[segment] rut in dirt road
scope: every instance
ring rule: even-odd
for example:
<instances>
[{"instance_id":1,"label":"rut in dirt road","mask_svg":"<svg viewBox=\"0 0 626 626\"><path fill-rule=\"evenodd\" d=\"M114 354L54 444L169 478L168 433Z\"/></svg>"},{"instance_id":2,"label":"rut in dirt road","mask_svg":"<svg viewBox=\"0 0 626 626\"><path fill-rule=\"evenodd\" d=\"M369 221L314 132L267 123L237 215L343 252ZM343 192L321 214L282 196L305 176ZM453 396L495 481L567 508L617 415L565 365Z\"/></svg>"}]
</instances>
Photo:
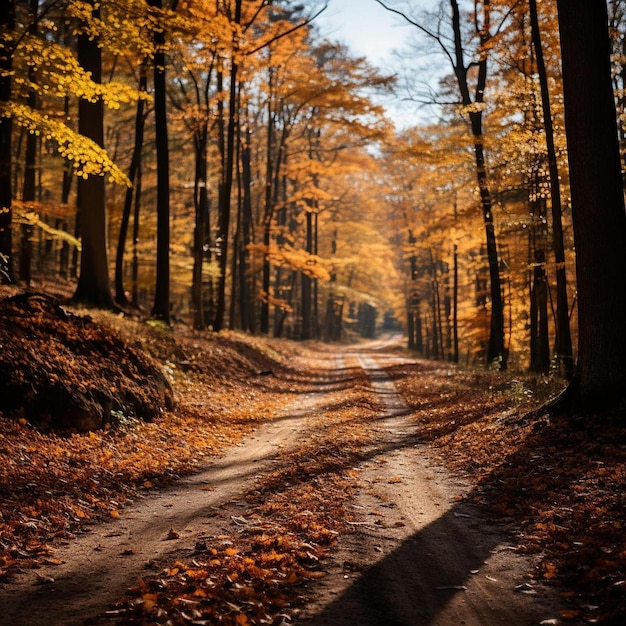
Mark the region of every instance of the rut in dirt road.
<instances>
[{"instance_id":1,"label":"rut in dirt road","mask_svg":"<svg viewBox=\"0 0 626 626\"><path fill-rule=\"evenodd\" d=\"M0 589L0 624L26 626L83 624L86 618L95 617L102 613L126 591L141 576L160 569L191 552L196 541L209 533L218 534L231 520L220 521L221 507L241 497L252 487L257 476L271 469L278 452L294 443L308 416L323 396L321 392L308 394L300 399L296 406L285 407L284 413L260 429L202 472L178 481L173 487L122 510L120 519L98 527L59 549L55 557L63 564L42 570L26 572L13 583Z\"/></svg>"},{"instance_id":2,"label":"rut in dirt road","mask_svg":"<svg viewBox=\"0 0 626 626\"><path fill-rule=\"evenodd\" d=\"M193 555L196 542L228 536L237 541L237 533L260 524L257 511L251 507L250 493L269 501L276 495L288 498L290 491L323 489L331 470L360 485L349 491L357 495L343 505L347 510L337 548L321 565L327 576L306 586L307 602L282 613L295 623L319 626L384 625L494 626L498 624L521 626L536 624L556 614L555 605L545 589L525 586L523 576L534 564L513 554L506 535L483 520L478 510L460 501L470 489L427 458L427 448L420 443L419 426L383 370L401 358L385 352L383 343L378 350L360 350L339 355L320 355L319 367L311 374L308 389L295 403L284 407L277 396L275 418L199 473L181 480L175 486L122 510L120 519L97 527L58 550L57 557L65 564L25 573L15 582L0 589L0 623L47 626L92 623L151 624L149 610L137 605L107 617L105 613L139 577L158 579L158 572ZM354 438L359 443L342 457L336 451ZM318 468L290 475L289 464ZM173 623L188 623L176 612ZM359 413L358 402L370 408ZM333 432L333 419L342 427ZM185 615L193 615L191 601ZM163 611L171 610L171 604L163 604ZM335 439L337 431L347 439ZM371 408L373 399L381 408Z\"/></svg>"},{"instance_id":3,"label":"rut in dirt road","mask_svg":"<svg viewBox=\"0 0 626 626\"><path fill-rule=\"evenodd\" d=\"M376 444L383 453L370 450L372 459L361 468L362 489L354 507L361 512L362 521L354 525L354 533L343 542L341 552L329 576L320 583L319 600L306 611L306 626L417 626L426 625L449 626L530 626L549 620L558 624L559 604L552 590L527 584L524 574L533 570L534 563L513 553L509 537L484 519L478 509L460 500L470 489L428 460L426 447L419 444L419 428L380 363L398 357L359 355L361 365L368 373L384 411L376 428Z\"/></svg>"}]
</instances>

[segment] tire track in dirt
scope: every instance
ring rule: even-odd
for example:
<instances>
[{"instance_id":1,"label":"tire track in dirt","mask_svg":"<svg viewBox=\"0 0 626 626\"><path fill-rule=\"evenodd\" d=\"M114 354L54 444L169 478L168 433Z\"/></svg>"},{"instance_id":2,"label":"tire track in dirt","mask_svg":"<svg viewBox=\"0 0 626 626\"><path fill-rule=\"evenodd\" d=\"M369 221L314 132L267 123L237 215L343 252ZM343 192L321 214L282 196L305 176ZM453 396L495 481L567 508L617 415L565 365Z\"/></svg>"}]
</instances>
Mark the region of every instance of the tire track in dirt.
<instances>
[{"instance_id":1,"label":"tire track in dirt","mask_svg":"<svg viewBox=\"0 0 626 626\"><path fill-rule=\"evenodd\" d=\"M399 357L363 353L356 355L370 378L373 390L383 408L380 421L375 425L373 445L367 456L373 458L361 467L361 490L354 507L360 521L353 524L354 533L342 539L341 547L327 577L320 581L318 600L305 611L302 622L312 626L392 626L396 625L481 626L529 626L556 617L559 607L554 592L544 587L530 585L523 574L534 569L534 562L515 553L504 530L487 522L476 508L461 499L471 489L428 458L427 448L419 442L419 425L379 364Z\"/></svg>"},{"instance_id":2,"label":"tire track in dirt","mask_svg":"<svg viewBox=\"0 0 626 626\"><path fill-rule=\"evenodd\" d=\"M521 574L532 569L532 562L513 554L505 534L485 521L477 510L459 499L470 489L427 458L427 448L419 442L419 427L382 368L400 357L384 354L385 344L377 344L380 349L327 356L319 374L311 377L312 390L284 408L276 419L262 427L199 473L182 479L172 487L122 510L120 519L96 528L61 548L57 555L65 564L24 573L15 583L0 589L0 623L25 625L83 624L88 616L100 616L142 573L153 574L192 553L197 539L227 535L246 504L238 501L256 486L258 477L273 471L283 452L293 449L312 427L319 429L319 419L332 395L346 385L346 362L357 362L367 372L382 409L378 420L371 427L371 441L362 454L360 494L352 504L355 515L352 534L342 536L339 551L326 567L329 575L315 584L316 597L294 622L318 626L367 626L432 624L442 626L531 625L557 614L553 599L544 588L522 587L533 596L513 592L515 587L526 583Z\"/></svg>"},{"instance_id":3,"label":"tire track in dirt","mask_svg":"<svg viewBox=\"0 0 626 626\"><path fill-rule=\"evenodd\" d=\"M0 588L0 624L15 626L62 625L83 624L87 618L100 615L134 583L142 573L155 573L191 552L197 539L208 534L218 535L232 523L229 506L254 486L257 476L271 469L278 453L296 443L308 417L325 396L323 382L319 391L303 395L284 409L282 415L261 427L199 473L181 479L173 486L121 510L119 519L93 527L85 534L59 547L55 556L62 564L23 572L14 581Z\"/></svg>"}]
</instances>

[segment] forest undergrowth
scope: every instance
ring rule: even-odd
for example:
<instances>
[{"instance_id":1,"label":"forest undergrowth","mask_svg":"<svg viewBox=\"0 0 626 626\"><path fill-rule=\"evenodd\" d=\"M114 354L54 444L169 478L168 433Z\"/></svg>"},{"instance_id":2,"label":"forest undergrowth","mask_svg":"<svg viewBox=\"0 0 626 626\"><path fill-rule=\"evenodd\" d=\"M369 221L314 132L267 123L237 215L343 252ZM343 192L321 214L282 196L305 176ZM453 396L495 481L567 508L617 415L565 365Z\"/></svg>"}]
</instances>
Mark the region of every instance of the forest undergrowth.
<instances>
[{"instance_id":1,"label":"forest undergrowth","mask_svg":"<svg viewBox=\"0 0 626 626\"><path fill-rule=\"evenodd\" d=\"M316 355L331 348L253 338L231 333L199 333L178 325L168 329L137 319L89 311L94 324L143 353L164 372L173 394L173 408L150 420L119 414L116 423L88 433L55 433L22 417L0 416L0 585L8 584L17 571L55 563L55 548L100 520L119 517L122 508L194 470L276 415L277 398L286 403L309 389L312 375L320 376ZM423 441L454 471L468 478L474 487L468 497L516 534L519 552L540 554L541 568L530 575L559 589L568 606L561 616L565 622L619 624L626 618L626 455L622 414L605 414L581 418L548 418L532 412L543 398L542 383L504 377L498 373L417 360L387 369L419 422ZM104 618L125 623L189 623L195 620L218 620L224 624L288 623L306 601L310 581L324 575L324 563L353 519L346 504L358 485L358 462L370 436L368 426L379 411L363 370L350 363L353 380L330 394L327 412L315 418L326 425L283 457L279 467L247 496L237 533L197 543L192 560L173 563L158 575L144 577ZM92 370L101 380L87 381L89 369L77 367L82 343L75 341L73 354L52 340L46 349L52 375L80 385L101 384L103 373ZM13 352L11 367L27 372L30 365L25 351L24 362ZM0 322L0 345L13 339L11 326ZM50 319L40 314L31 324L49 323ZM117 361L122 371L127 361Z\"/></svg>"}]
</instances>

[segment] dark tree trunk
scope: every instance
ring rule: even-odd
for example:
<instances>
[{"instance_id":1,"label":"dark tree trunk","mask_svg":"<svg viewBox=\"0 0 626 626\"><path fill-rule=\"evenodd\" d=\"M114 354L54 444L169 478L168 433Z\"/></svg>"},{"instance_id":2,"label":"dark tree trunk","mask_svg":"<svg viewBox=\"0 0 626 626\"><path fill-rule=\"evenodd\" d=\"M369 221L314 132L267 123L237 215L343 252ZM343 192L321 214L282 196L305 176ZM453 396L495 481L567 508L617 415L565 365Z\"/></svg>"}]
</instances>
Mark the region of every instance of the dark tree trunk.
<instances>
[{"instance_id":1,"label":"dark tree trunk","mask_svg":"<svg viewBox=\"0 0 626 626\"><path fill-rule=\"evenodd\" d=\"M606 2L602 0L557 0L561 45L565 112L576 257L579 325L578 358L575 375L562 401L572 409L595 408L623 402L626 391L626 332L624 328L626 309L626 219L614 97L611 80L610 45Z\"/></svg>"},{"instance_id":2,"label":"dark tree trunk","mask_svg":"<svg viewBox=\"0 0 626 626\"><path fill-rule=\"evenodd\" d=\"M506 370L508 357L504 342L504 313L498 253L491 196L485 161L483 137L483 121L482 110L478 108L469 113L471 131L473 136L476 173L481 203L485 232L490 281L491 313L490 330L487 358L488 362L498 362L501 370ZM468 80L469 68L465 65L461 27L461 18L457 0L450 0L455 52L453 64L463 106L472 107L484 103L487 74L487 61L486 52L481 52L481 56L477 64L477 80L472 101ZM479 33L481 45L486 46L490 40L489 25L490 2L487 0L483 3L484 23Z\"/></svg>"},{"instance_id":3,"label":"dark tree trunk","mask_svg":"<svg viewBox=\"0 0 626 626\"><path fill-rule=\"evenodd\" d=\"M574 370L573 350L569 319L569 308L567 288L567 280L565 264L565 251L562 221L562 205L557 158L554 140L554 134L547 74L544 58L538 21L536 0L529 0L532 36L540 85L544 125L548 157L550 187L552 204L551 209L553 240L556 268L557 290L556 325L556 354L564 375L568 380L572 378Z\"/></svg>"},{"instance_id":4,"label":"dark tree trunk","mask_svg":"<svg viewBox=\"0 0 626 626\"><path fill-rule=\"evenodd\" d=\"M408 339L407 346L409 350L415 349L415 333L414 314L412 306L412 298L410 297L406 299L407 315L407 327Z\"/></svg>"},{"instance_id":5,"label":"dark tree trunk","mask_svg":"<svg viewBox=\"0 0 626 626\"><path fill-rule=\"evenodd\" d=\"M271 240L271 225L273 217L274 207L273 199L274 165L275 119L273 108L273 68L269 67L267 111L268 117L265 172L266 179L264 217L264 237L263 241L265 250L264 255L262 275L262 288L264 295L261 305L260 332L268 335L270 323L270 309L269 298L271 269L269 257L269 248Z\"/></svg>"},{"instance_id":6,"label":"dark tree trunk","mask_svg":"<svg viewBox=\"0 0 626 626\"><path fill-rule=\"evenodd\" d=\"M115 278L115 288L116 300L120 305L125 306L129 304L124 287L124 256L130 219L132 211L134 188L130 186L126 191L116 255ZM144 98L138 98L135 120L135 130L133 151L128 175L130 182L134 185L142 156L145 122L145 102ZM142 93L147 91L147 77L145 63L141 63L138 89Z\"/></svg>"},{"instance_id":7,"label":"dark tree trunk","mask_svg":"<svg viewBox=\"0 0 626 626\"><path fill-rule=\"evenodd\" d=\"M61 203L68 204L72 186L72 181L74 177L72 171L72 163L68 159L64 164L63 169L61 195ZM64 99L64 113L65 119L69 118L70 112L70 101L68 95Z\"/></svg>"},{"instance_id":8,"label":"dark tree trunk","mask_svg":"<svg viewBox=\"0 0 626 626\"><path fill-rule=\"evenodd\" d=\"M166 76L165 34L163 30L158 29L154 31L153 38L156 51L154 57L153 69L154 77L154 101L157 165L157 247L156 270L156 284L153 308L151 314L153 318L169 324L171 320L170 307L170 261L169 257L170 235L170 200L169 177L169 141L168 143ZM158 9L162 9L162 0L148 0L149 5Z\"/></svg>"},{"instance_id":9,"label":"dark tree trunk","mask_svg":"<svg viewBox=\"0 0 626 626\"><path fill-rule=\"evenodd\" d=\"M493 209L486 169L483 143L482 112L470 114L472 131L474 139L474 149L476 168L485 232L487 257L490 281L491 315L489 340L487 356L487 362L498 362L501 370L507 370L507 356L504 343L504 310L497 244L493 214Z\"/></svg>"},{"instance_id":10,"label":"dark tree trunk","mask_svg":"<svg viewBox=\"0 0 626 626\"><path fill-rule=\"evenodd\" d=\"M38 135L34 133L28 133L26 143L25 165L22 198L24 202L34 201L36 197L36 170L38 151L40 144ZM20 250L20 261L19 272L20 280L30 286L32 278L33 236L33 225L23 224L22 229L22 234ZM38 32L38 18L39 0L29 0L29 19L31 23L29 30L30 34L36 36ZM33 89L28 95L28 106L34 110L38 108L38 98L36 93ZM29 80L35 84L37 78L33 70L29 67Z\"/></svg>"},{"instance_id":11,"label":"dark tree trunk","mask_svg":"<svg viewBox=\"0 0 626 626\"><path fill-rule=\"evenodd\" d=\"M140 308L139 297L139 254L138 250L139 244L140 215L142 188L142 164L140 159L138 166L135 181L133 219L132 248L132 253L131 304L138 309Z\"/></svg>"},{"instance_id":12,"label":"dark tree trunk","mask_svg":"<svg viewBox=\"0 0 626 626\"><path fill-rule=\"evenodd\" d=\"M302 274L302 339L307 340L313 338L313 312L312 289L313 283L312 278L305 274ZM311 209L306 212L306 250L309 254L312 252L313 240L313 215Z\"/></svg>"},{"instance_id":13,"label":"dark tree trunk","mask_svg":"<svg viewBox=\"0 0 626 626\"><path fill-rule=\"evenodd\" d=\"M535 250L535 255L533 267L533 278L531 294L531 345L530 368L534 373L548 374L550 364L549 341L547 306L548 294L547 278L545 270L545 254L543 249Z\"/></svg>"},{"instance_id":14,"label":"dark tree trunk","mask_svg":"<svg viewBox=\"0 0 626 626\"><path fill-rule=\"evenodd\" d=\"M207 327L204 310L203 285L203 266L205 255L204 247L206 242L209 205L207 187L207 162L208 130L206 123L195 135L195 163L194 196L195 219L194 228L194 246L193 251L194 259L192 283L192 300L193 322L194 328L201 331Z\"/></svg>"},{"instance_id":15,"label":"dark tree trunk","mask_svg":"<svg viewBox=\"0 0 626 626\"><path fill-rule=\"evenodd\" d=\"M238 123L237 99L239 66L236 58L237 52L237 45L234 41L234 46L230 73L228 122L227 126L226 147L223 181L223 189L220 195L220 203L218 219L218 235L220 276L218 282L215 322L214 328L217 332L223 328L226 309L226 288L227 278L229 234L231 211L230 206L233 182L235 151L235 141ZM242 11L242 0L235 0L234 17L235 26L241 24Z\"/></svg>"},{"instance_id":16,"label":"dark tree trunk","mask_svg":"<svg viewBox=\"0 0 626 626\"><path fill-rule=\"evenodd\" d=\"M251 132L247 123L243 139L242 154L242 208L240 253L239 264L239 289L240 309L242 330L248 332L254 332L255 328L254 319L254 308L251 301L252 291L250 284L250 259L249 246L252 242L252 198L251 189L252 181L251 158Z\"/></svg>"},{"instance_id":17,"label":"dark tree trunk","mask_svg":"<svg viewBox=\"0 0 626 626\"><path fill-rule=\"evenodd\" d=\"M14 283L12 244L12 169L11 165L12 155L12 120L8 117L0 117L0 282L7 284ZM12 60L12 43L5 38L3 33L11 33L15 27L15 0L4 0L0 4L0 41L4 45L0 49L0 102L10 102L12 86L11 82Z\"/></svg>"},{"instance_id":18,"label":"dark tree trunk","mask_svg":"<svg viewBox=\"0 0 626 626\"><path fill-rule=\"evenodd\" d=\"M35 200L36 194L36 167L37 155L39 144L39 137L34 133L29 133L27 137L26 148L24 177L22 198L24 202L30 202ZM33 234L33 226L28 224L22 224L20 252L19 273L19 279L29 286L32 280ZM35 93L31 93L28 99L29 105L32 109L37 107L37 97Z\"/></svg>"},{"instance_id":19,"label":"dark tree trunk","mask_svg":"<svg viewBox=\"0 0 626 626\"><path fill-rule=\"evenodd\" d=\"M453 287L452 310L452 321L453 343L453 354L452 358L453 362L458 363L459 361L459 347L458 324L458 289L459 285L458 266L458 248L457 244L454 244L453 251L453 262L454 266L453 271Z\"/></svg>"},{"instance_id":20,"label":"dark tree trunk","mask_svg":"<svg viewBox=\"0 0 626 626\"><path fill-rule=\"evenodd\" d=\"M439 359L441 355L441 348L442 348L440 340L441 336L440 331L440 318L439 295L439 289L437 273L437 269L432 251L433 250L429 248L431 281L431 297L432 319L432 351L434 359Z\"/></svg>"},{"instance_id":21,"label":"dark tree trunk","mask_svg":"<svg viewBox=\"0 0 626 626\"><path fill-rule=\"evenodd\" d=\"M105 176L91 175L86 178L79 177L77 187L77 205L81 220L81 235L82 247L80 259L80 272L73 300L99 308L114 308L110 285L106 235ZM104 105L101 98L92 103L82 98L79 102L79 133L91 139L99 146L104 147ZM95 83L100 83L102 76L102 54L97 39L85 34L79 34L77 46L79 64L90 74ZM99 8L92 2L94 18L98 19L100 14Z\"/></svg>"}]
</instances>

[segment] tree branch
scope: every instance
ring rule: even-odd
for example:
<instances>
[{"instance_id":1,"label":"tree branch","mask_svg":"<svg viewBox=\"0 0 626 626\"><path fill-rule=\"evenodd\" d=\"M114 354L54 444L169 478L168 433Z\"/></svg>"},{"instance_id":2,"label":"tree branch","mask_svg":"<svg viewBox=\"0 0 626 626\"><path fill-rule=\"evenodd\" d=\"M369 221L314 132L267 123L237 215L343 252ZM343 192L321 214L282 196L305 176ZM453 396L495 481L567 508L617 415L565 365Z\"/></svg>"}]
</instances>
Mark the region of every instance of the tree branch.
<instances>
[{"instance_id":1,"label":"tree branch","mask_svg":"<svg viewBox=\"0 0 626 626\"><path fill-rule=\"evenodd\" d=\"M304 22L297 24L291 28L286 31L275 36L266 42L265 42L256 48L248 52L247 51L247 55L252 55L282 38L289 35L294 32L306 26L314 21L320 15L327 9L328 5L326 3L319 11L309 18L307 18Z\"/></svg>"},{"instance_id":2,"label":"tree branch","mask_svg":"<svg viewBox=\"0 0 626 626\"><path fill-rule=\"evenodd\" d=\"M387 5L383 0L375 0L378 4L388 11L401 17L409 24L415 27L423 33L438 43L441 49L454 68L455 64L452 55L444 43L440 34L432 31L410 17L404 12Z\"/></svg>"}]
</instances>

